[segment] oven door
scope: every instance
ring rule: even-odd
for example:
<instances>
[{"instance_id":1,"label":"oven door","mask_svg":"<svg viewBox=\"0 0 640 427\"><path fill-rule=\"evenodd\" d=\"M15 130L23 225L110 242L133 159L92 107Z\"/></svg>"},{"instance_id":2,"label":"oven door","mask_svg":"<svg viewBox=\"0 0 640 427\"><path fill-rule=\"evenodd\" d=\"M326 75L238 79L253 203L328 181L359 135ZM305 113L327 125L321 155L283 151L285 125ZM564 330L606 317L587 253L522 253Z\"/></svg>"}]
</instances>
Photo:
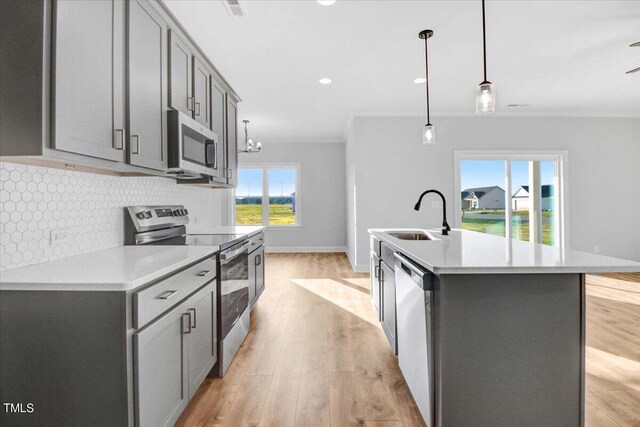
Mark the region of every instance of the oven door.
<instances>
[{"instance_id":1,"label":"oven door","mask_svg":"<svg viewBox=\"0 0 640 427\"><path fill-rule=\"evenodd\" d=\"M224 339L248 306L249 302L249 278L248 253L249 241L236 245L222 252L220 256L221 269L220 308L221 332L220 338Z\"/></svg>"},{"instance_id":2,"label":"oven door","mask_svg":"<svg viewBox=\"0 0 640 427\"><path fill-rule=\"evenodd\" d=\"M169 122L170 130L170 146L169 167L174 170L179 169L214 177L220 176L220 166L218 163L218 153L219 145L218 136L212 131L183 113L178 111L169 111L170 118Z\"/></svg>"}]
</instances>

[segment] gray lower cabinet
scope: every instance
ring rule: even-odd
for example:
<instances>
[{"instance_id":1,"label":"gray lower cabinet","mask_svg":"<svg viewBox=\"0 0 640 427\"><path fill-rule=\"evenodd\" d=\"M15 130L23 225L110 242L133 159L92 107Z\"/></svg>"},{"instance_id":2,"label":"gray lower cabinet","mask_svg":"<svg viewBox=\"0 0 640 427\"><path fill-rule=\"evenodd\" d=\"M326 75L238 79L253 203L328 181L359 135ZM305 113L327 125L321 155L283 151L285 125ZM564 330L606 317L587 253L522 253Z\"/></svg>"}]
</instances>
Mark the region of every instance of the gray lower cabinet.
<instances>
[{"instance_id":1,"label":"gray lower cabinet","mask_svg":"<svg viewBox=\"0 0 640 427\"><path fill-rule=\"evenodd\" d=\"M227 150L226 173L227 183L232 186L237 186L237 168L238 164L237 139L237 125L238 121L237 114L237 104L227 93L226 100L226 144Z\"/></svg>"},{"instance_id":2,"label":"gray lower cabinet","mask_svg":"<svg viewBox=\"0 0 640 427\"><path fill-rule=\"evenodd\" d=\"M129 160L131 164L164 171L167 167L167 133L166 126L167 84L167 24L153 6L146 0L130 0L128 18L128 43L129 59L128 64L129 92Z\"/></svg>"},{"instance_id":3,"label":"gray lower cabinet","mask_svg":"<svg viewBox=\"0 0 640 427\"><path fill-rule=\"evenodd\" d=\"M265 272L264 268L265 264L264 259L264 246L257 251L256 262L256 293L258 298L264 290L265 286Z\"/></svg>"},{"instance_id":4,"label":"gray lower cabinet","mask_svg":"<svg viewBox=\"0 0 640 427\"><path fill-rule=\"evenodd\" d=\"M174 424L216 361L214 326L215 312L215 284L211 283L151 324L134 335L134 346L136 405L136 425L140 427L170 426Z\"/></svg>"},{"instance_id":5,"label":"gray lower cabinet","mask_svg":"<svg viewBox=\"0 0 640 427\"><path fill-rule=\"evenodd\" d=\"M264 273L264 246L262 245L249 254L249 296L250 306L253 307L257 301L265 286Z\"/></svg>"},{"instance_id":6,"label":"gray lower cabinet","mask_svg":"<svg viewBox=\"0 0 640 427\"><path fill-rule=\"evenodd\" d=\"M397 354L396 331L396 304L395 281L395 273L393 269L383 261L381 261L379 270L382 295L381 322L383 330L391 346Z\"/></svg>"},{"instance_id":7,"label":"gray lower cabinet","mask_svg":"<svg viewBox=\"0 0 640 427\"><path fill-rule=\"evenodd\" d=\"M374 251L371 251L370 256L370 297L372 305L375 310L379 320L381 319L381 314L380 303L381 299L380 266L380 259Z\"/></svg>"},{"instance_id":8,"label":"gray lower cabinet","mask_svg":"<svg viewBox=\"0 0 640 427\"><path fill-rule=\"evenodd\" d=\"M55 59L53 66L53 132L52 145L55 149L120 162L125 161L125 76L124 72L125 56L125 3L117 0L102 0L87 2L72 0L54 1L54 25L53 52Z\"/></svg>"}]
</instances>

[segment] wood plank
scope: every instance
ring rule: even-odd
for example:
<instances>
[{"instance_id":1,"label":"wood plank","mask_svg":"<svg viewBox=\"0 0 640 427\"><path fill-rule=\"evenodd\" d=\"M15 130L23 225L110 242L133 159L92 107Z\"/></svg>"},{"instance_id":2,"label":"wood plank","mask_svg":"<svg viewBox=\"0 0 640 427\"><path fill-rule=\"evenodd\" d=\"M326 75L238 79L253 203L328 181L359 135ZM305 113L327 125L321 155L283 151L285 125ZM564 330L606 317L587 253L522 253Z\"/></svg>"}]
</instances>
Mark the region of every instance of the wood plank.
<instances>
[{"instance_id":1,"label":"wood plank","mask_svg":"<svg viewBox=\"0 0 640 427\"><path fill-rule=\"evenodd\" d=\"M302 370L302 376L300 384L295 421L295 425L300 427L315 426L330 426L328 366L328 347L306 346L304 352Z\"/></svg>"},{"instance_id":2,"label":"wood plank","mask_svg":"<svg viewBox=\"0 0 640 427\"><path fill-rule=\"evenodd\" d=\"M362 400L357 382L357 374L354 372L329 372L330 401L330 412L331 426L336 427L359 426L365 423Z\"/></svg>"},{"instance_id":3,"label":"wood plank","mask_svg":"<svg viewBox=\"0 0 640 427\"><path fill-rule=\"evenodd\" d=\"M247 375L235 397L231 408L222 425L226 427L233 427L248 426L253 427L258 425L263 410L264 404L271 380L271 376Z\"/></svg>"}]
</instances>

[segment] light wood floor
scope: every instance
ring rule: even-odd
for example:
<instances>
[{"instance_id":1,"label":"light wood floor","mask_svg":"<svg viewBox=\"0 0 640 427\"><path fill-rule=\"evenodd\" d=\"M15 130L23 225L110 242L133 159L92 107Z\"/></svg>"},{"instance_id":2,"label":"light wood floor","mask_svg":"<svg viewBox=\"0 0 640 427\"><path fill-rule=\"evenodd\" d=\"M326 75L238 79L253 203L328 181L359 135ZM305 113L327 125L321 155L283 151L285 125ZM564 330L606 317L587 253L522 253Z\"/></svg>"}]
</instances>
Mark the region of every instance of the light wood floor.
<instances>
[{"instance_id":1,"label":"light wood floor","mask_svg":"<svg viewBox=\"0 0 640 427\"><path fill-rule=\"evenodd\" d=\"M268 254L266 261L266 290L252 313L251 330L225 377L206 380L178 422L177 426L346 426L397 427L423 426L419 414L369 302L369 275L353 273L345 254ZM640 275L620 275L613 277L590 276L588 281L587 426L640 426Z\"/></svg>"}]
</instances>

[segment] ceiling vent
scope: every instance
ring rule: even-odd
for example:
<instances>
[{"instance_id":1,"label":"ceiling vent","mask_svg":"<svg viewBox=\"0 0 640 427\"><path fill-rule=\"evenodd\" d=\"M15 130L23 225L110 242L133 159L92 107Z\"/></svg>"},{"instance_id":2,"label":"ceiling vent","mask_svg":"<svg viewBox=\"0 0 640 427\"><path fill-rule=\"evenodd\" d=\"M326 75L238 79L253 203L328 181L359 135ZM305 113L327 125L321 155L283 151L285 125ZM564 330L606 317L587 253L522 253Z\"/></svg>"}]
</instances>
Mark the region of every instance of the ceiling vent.
<instances>
[{"instance_id":1,"label":"ceiling vent","mask_svg":"<svg viewBox=\"0 0 640 427\"><path fill-rule=\"evenodd\" d=\"M230 16L235 17L242 17L246 15L246 10L243 4L238 0L222 0L225 7Z\"/></svg>"}]
</instances>

